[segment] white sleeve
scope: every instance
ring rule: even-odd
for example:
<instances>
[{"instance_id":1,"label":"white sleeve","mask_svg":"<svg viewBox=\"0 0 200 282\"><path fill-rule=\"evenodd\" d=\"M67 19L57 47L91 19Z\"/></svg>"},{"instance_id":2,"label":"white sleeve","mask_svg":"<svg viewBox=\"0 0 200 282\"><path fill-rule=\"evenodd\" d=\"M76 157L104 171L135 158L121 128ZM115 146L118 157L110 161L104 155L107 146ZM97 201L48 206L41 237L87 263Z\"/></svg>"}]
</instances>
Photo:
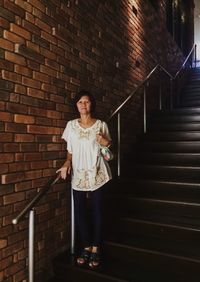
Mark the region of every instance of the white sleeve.
<instances>
[{"instance_id":1,"label":"white sleeve","mask_svg":"<svg viewBox=\"0 0 200 282\"><path fill-rule=\"evenodd\" d=\"M65 140L67 143L67 150L71 155L72 153L72 149L71 134L71 124L72 123L68 122L65 128L61 138Z\"/></svg>"},{"instance_id":2,"label":"white sleeve","mask_svg":"<svg viewBox=\"0 0 200 282\"><path fill-rule=\"evenodd\" d=\"M107 125L106 122L102 122L101 130L103 135L105 135L108 139L109 140L111 141L111 138L109 130Z\"/></svg>"}]
</instances>

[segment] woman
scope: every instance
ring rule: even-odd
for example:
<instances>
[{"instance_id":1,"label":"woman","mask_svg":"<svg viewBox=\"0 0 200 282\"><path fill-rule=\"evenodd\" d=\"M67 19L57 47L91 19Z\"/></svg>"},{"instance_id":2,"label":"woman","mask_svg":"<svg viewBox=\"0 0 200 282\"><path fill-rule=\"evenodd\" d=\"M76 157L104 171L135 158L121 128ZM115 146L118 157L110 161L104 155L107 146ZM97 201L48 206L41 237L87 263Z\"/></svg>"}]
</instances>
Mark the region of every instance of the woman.
<instances>
[{"instance_id":1,"label":"woman","mask_svg":"<svg viewBox=\"0 0 200 282\"><path fill-rule=\"evenodd\" d=\"M111 146L111 140L107 125L106 123L98 119L95 119L93 115L95 110L96 103L94 98L88 91L80 91L76 96L74 100L75 104L75 108L80 117L68 122L64 131L62 137L67 143L67 158L64 164L57 172L61 172L61 176L64 180L72 171L71 181L73 192L74 201L75 219L80 235L82 246L82 251L80 255L77 259L77 265L83 265L88 264L92 269L100 265L100 247L102 243L102 186L111 179L111 172L108 163L101 157L100 150L101 146L106 147ZM91 234L86 218L86 195L88 191L91 196L92 209L93 215L93 233Z\"/></svg>"}]
</instances>

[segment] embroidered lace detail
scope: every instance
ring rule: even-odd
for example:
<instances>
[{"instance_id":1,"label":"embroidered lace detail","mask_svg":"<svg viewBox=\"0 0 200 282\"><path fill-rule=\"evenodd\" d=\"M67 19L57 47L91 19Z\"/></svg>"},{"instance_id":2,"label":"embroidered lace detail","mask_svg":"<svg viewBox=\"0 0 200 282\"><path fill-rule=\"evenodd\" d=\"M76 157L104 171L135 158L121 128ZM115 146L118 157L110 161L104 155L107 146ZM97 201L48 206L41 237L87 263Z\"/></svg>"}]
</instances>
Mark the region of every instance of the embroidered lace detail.
<instances>
[{"instance_id":1,"label":"embroidered lace detail","mask_svg":"<svg viewBox=\"0 0 200 282\"><path fill-rule=\"evenodd\" d=\"M75 130L76 134L78 134L79 138L79 139L83 139L84 138L88 140L94 135L98 133L100 129L100 122L101 121L97 120L96 121L92 126L87 128L83 128L79 125L78 120L77 118L76 121L75 119L72 125L72 129Z\"/></svg>"}]
</instances>

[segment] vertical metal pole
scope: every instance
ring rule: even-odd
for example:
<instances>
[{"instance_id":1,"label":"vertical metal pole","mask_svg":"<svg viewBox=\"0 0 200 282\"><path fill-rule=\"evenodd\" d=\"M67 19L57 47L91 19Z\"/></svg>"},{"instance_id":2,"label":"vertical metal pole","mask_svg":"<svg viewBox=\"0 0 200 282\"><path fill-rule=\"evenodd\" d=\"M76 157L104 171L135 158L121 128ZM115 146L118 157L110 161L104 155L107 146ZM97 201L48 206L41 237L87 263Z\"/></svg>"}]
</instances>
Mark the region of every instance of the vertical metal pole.
<instances>
[{"instance_id":1,"label":"vertical metal pole","mask_svg":"<svg viewBox=\"0 0 200 282\"><path fill-rule=\"evenodd\" d=\"M120 178L121 170L121 161L120 159L121 155L120 157L121 145L121 130L120 126L121 128L120 121L120 112L118 112L118 148L117 161L118 159L117 168L117 174L118 178Z\"/></svg>"},{"instance_id":2,"label":"vertical metal pole","mask_svg":"<svg viewBox=\"0 0 200 282\"><path fill-rule=\"evenodd\" d=\"M197 45L195 43L195 67L196 69L197 57Z\"/></svg>"},{"instance_id":3,"label":"vertical metal pole","mask_svg":"<svg viewBox=\"0 0 200 282\"><path fill-rule=\"evenodd\" d=\"M174 109L173 108L173 78L170 78L170 110Z\"/></svg>"},{"instance_id":4,"label":"vertical metal pole","mask_svg":"<svg viewBox=\"0 0 200 282\"><path fill-rule=\"evenodd\" d=\"M162 95L161 80L161 72L159 67L159 110L162 110Z\"/></svg>"},{"instance_id":5,"label":"vertical metal pole","mask_svg":"<svg viewBox=\"0 0 200 282\"><path fill-rule=\"evenodd\" d=\"M143 119L144 124L143 129L145 134L146 132L146 86L144 86L143 101L143 109L144 121Z\"/></svg>"},{"instance_id":6,"label":"vertical metal pole","mask_svg":"<svg viewBox=\"0 0 200 282\"><path fill-rule=\"evenodd\" d=\"M71 248L70 252L71 250L71 254L72 256L75 252L75 223L74 208L73 190L71 187Z\"/></svg>"},{"instance_id":7,"label":"vertical metal pole","mask_svg":"<svg viewBox=\"0 0 200 282\"><path fill-rule=\"evenodd\" d=\"M34 209L31 209L29 215L29 282L34 282L34 212L35 214Z\"/></svg>"}]
</instances>

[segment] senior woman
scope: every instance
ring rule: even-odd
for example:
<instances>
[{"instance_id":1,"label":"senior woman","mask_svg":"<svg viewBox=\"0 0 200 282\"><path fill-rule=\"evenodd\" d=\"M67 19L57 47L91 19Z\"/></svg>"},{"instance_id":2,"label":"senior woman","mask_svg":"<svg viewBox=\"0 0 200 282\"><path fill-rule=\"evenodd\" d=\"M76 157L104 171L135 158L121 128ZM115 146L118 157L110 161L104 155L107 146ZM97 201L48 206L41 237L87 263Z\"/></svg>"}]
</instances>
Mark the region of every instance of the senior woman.
<instances>
[{"instance_id":1,"label":"senior woman","mask_svg":"<svg viewBox=\"0 0 200 282\"><path fill-rule=\"evenodd\" d=\"M56 172L60 172L62 178L66 179L67 175L71 174L71 183L73 191L75 216L75 220L80 236L82 247L81 255L77 257L76 261L78 265L84 265L88 264L90 268L97 268L100 264L100 248L102 244L102 193L104 184L108 182L111 178L111 173L109 165L100 154L100 148L110 146L111 140L107 125L104 121L94 118L94 114L96 105L93 95L87 91L80 91L76 96L74 100L75 108L79 115L79 118L72 120L68 122L64 131L62 137L67 143L67 159L61 168ZM86 211L86 195L89 191L92 205L93 225L92 223L93 231L88 225Z\"/></svg>"}]
</instances>

